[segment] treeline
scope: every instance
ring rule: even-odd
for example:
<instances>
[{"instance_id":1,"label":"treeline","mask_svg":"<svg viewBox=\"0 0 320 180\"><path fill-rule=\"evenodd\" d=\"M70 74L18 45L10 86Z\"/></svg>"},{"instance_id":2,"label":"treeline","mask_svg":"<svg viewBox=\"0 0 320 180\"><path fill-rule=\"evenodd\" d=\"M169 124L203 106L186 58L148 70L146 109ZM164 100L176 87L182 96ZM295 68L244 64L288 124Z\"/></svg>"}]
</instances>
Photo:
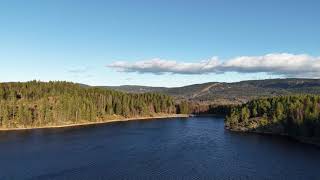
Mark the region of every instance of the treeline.
<instances>
[{"instance_id":1,"label":"treeline","mask_svg":"<svg viewBox=\"0 0 320 180\"><path fill-rule=\"evenodd\" d=\"M230 110L233 105L224 105L210 104L193 101L181 101L177 103L177 112L182 114L186 114L205 115L211 114L212 115L225 115L229 114Z\"/></svg>"},{"instance_id":2,"label":"treeline","mask_svg":"<svg viewBox=\"0 0 320 180\"><path fill-rule=\"evenodd\" d=\"M297 95L295 96L285 96L262 99L253 100L245 104L232 108L226 119L226 127L239 130L249 130L265 132L271 132L290 135L296 137L320 137L320 96L316 95Z\"/></svg>"},{"instance_id":3,"label":"treeline","mask_svg":"<svg viewBox=\"0 0 320 180\"><path fill-rule=\"evenodd\" d=\"M83 87L80 85L67 82L49 82L47 83L34 81L23 83L0 83L0 127L6 128L25 127L37 127L51 125L60 125L69 122L74 123L86 121L90 122L99 121L109 116L116 115L125 117L150 115L156 113L177 113L177 108L173 99L166 95L154 93L136 94L132 94L99 88Z\"/></svg>"}]
</instances>

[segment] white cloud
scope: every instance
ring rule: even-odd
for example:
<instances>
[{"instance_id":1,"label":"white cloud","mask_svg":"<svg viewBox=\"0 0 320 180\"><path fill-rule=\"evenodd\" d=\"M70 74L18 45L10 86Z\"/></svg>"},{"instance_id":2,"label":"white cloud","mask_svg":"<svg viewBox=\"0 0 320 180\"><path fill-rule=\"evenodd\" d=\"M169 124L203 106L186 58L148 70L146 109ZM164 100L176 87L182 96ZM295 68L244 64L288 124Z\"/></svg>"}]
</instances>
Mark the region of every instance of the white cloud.
<instances>
[{"instance_id":1,"label":"white cloud","mask_svg":"<svg viewBox=\"0 0 320 180\"><path fill-rule=\"evenodd\" d=\"M265 73L281 75L288 77L320 77L320 57L314 57L304 54L297 54L299 55L284 53L279 54L268 54L261 56L246 56L236 57L228 60L222 61L215 57L208 60L190 63L174 61L170 60L154 59L130 63L123 61L117 61L107 66L113 68L119 71L126 72L151 73L156 74L170 73L175 74L197 74L220 73L228 72L251 73L265 72Z\"/></svg>"},{"instance_id":2,"label":"white cloud","mask_svg":"<svg viewBox=\"0 0 320 180\"><path fill-rule=\"evenodd\" d=\"M211 59L206 61L202 61L197 63L189 63L157 59L153 59L145 61L140 61L131 64L126 62L120 61L115 62L107 66L116 69L119 71L128 72L150 73L157 74L167 73L182 74L195 74L212 73L219 64L218 59L214 57L214 58Z\"/></svg>"}]
</instances>

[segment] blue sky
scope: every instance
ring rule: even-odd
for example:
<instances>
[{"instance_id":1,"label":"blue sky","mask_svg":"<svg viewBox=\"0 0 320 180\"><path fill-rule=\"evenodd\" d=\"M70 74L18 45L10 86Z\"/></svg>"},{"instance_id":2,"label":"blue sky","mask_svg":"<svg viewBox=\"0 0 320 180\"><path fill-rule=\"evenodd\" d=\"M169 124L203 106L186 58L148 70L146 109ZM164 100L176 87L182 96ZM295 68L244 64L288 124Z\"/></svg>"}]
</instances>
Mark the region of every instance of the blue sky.
<instances>
[{"instance_id":1,"label":"blue sky","mask_svg":"<svg viewBox=\"0 0 320 180\"><path fill-rule=\"evenodd\" d=\"M12 0L0 1L0 81L26 81L35 79L44 81L53 80L64 80L95 85L115 85L132 84L158 86L179 86L196 83L219 81L238 81L248 79L259 79L279 77L318 77L320 41L320 0L236 0L213 0L209 1L201 0L197 1L185 0L126 0L105 1L61 0L18 1ZM207 68L206 62L214 63L216 59L211 57L218 57L217 66ZM297 69L305 69L298 73L294 74ZM204 68L209 69L202 74ZM255 63L254 67L248 66ZM289 64L291 68L285 68ZM243 56L248 58L243 60Z\"/></svg>"}]
</instances>

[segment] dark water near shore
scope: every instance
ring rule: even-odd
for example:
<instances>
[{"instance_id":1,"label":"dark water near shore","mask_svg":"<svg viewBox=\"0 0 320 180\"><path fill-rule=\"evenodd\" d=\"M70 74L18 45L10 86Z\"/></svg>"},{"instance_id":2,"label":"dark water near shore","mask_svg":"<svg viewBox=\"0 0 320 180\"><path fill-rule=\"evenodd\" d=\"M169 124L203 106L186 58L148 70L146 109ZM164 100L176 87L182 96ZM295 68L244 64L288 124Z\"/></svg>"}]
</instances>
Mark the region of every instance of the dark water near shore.
<instances>
[{"instance_id":1,"label":"dark water near shore","mask_svg":"<svg viewBox=\"0 0 320 180\"><path fill-rule=\"evenodd\" d=\"M147 120L123 122L85 127L59 129L35 130L12 132L0 132L0 179L115 179L291 179L320 179L320 149L313 146L299 143L283 137L263 136L264 135L234 133L224 130L223 119L214 117L195 117L191 118L178 118L159 120Z\"/></svg>"}]
</instances>

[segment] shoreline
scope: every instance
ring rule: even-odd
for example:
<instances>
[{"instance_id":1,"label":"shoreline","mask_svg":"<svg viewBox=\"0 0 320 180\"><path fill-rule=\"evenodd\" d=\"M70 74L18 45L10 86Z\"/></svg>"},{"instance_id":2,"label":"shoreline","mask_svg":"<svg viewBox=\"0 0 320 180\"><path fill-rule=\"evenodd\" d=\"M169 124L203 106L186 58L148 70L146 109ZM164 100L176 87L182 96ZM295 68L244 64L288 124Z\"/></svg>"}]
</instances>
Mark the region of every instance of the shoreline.
<instances>
[{"instance_id":1,"label":"shoreline","mask_svg":"<svg viewBox=\"0 0 320 180\"><path fill-rule=\"evenodd\" d=\"M104 124L116 122L121 122L134 121L143 120L156 119L175 118L185 118L189 117L189 114L172 114L162 115L158 114L160 115L150 116L134 117L130 118L116 119L102 121L92 122L77 123L73 124L57 125L52 125L40 127L30 127L22 128L24 127L18 128L0 128L0 132L15 131L31 130L42 129L56 129L60 128L77 127L95 125Z\"/></svg>"},{"instance_id":2,"label":"shoreline","mask_svg":"<svg viewBox=\"0 0 320 180\"><path fill-rule=\"evenodd\" d=\"M247 133L263 135L268 136L274 136L285 137L300 143L305 144L311 145L316 147L319 148L320 148L320 140L318 139L311 138L298 136L291 136L287 134L281 133L266 132L260 131L244 130L228 128L229 127L225 127L226 130L237 133Z\"/></svg>"}]
</instances>

